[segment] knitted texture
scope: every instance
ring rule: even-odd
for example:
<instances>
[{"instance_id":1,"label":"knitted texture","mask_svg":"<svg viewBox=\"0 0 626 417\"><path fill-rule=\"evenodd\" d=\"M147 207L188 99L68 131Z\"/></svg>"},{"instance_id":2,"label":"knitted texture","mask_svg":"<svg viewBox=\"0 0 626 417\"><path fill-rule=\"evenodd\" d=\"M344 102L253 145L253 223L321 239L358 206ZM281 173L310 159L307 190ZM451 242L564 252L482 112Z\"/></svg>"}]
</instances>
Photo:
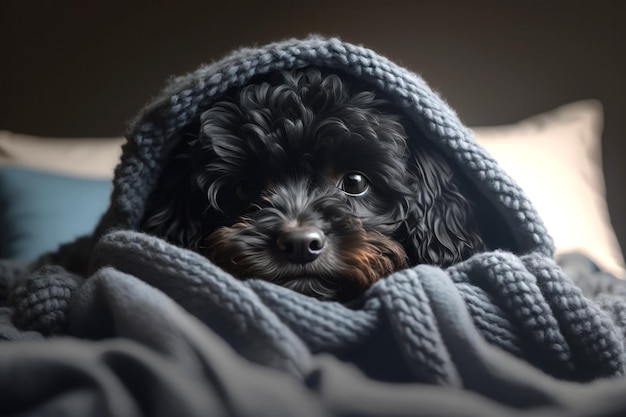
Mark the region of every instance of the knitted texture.
<instances>
[{"instance_id":1,"label":"knitted texture","mask_svg":"<svg viewBox=\"0 0 626 417\"><path fill-rule=\"evenodd\" d=\"M614 279L610 286L613 292L599 292L594 300L586 297L551 259L542 254L518 256L505 252L483 253L445 270L424 265L398 272L374 284L354 306L321 301L261 280L239 281L221 270L199 254L171 245L160 239L139 232L117 231L104 236L95 249L94 267L105 266L136 277L163 292L217 333L241 355L254 362L286 371L300 377L308 374L312 368L311 353L330 353L365 369L373 362L387 368L387 376L371 375L375 378L392 378L444 385L464 386L462 367L467 352L456 352L459 345L450 339L471 338L474 331L491 344L525 360L557 378L581 381L624 374L625 362L623 335L626 330L626 283ZM7 303L14 311L12 319L19 330L0 326L0 339L17 340L64 333L67 309L72 302L71 294L82 283L79 278L59 267L44 267L32 273L11 294Z\"/></svg>"},{"instance_id":2,"label":"knitted texture","mask_svg":"<svg viewBox=\"0 0 626 417\"><path fill-rule=\"evenodd\" d=\"M398 272L372 286L356 307L321 301L260 280L239 281L221 270L200 255L168 244L160 239L137 232L119 231L105 236L97 247L97 264L112 266L160 289L216 331L243 355L253 361L303 374L309 367L307 352L335 354L362 366L368 361L386 361L380 357L355 358L355 354L373 343L383 344L383 353L399 350L412 380L458 386L457 362L445 340L444 332L462 334L470 329L459 328L454 314L467 311L479 333L490 343L526 360L547 372L560 378L584 381L600 377L623 375L624 368L623 328L581 292L550 258L538 253L520 257L504 252L490 252L479 255L446 270L424 265ZM434 294L441 287L438 303L446 306L446 312L433 309ZM375 337L380 331L387 336L384 340Z\"/></svg>"},{"instance_id":3,"label":"knitted texture","mask_svg":"<svg viewBox=\"0 0 626 417\"><path fill-rule=\"evenodd\" d=\"M19 329L34 331L47 335L59 333L64 330L66 319L65 313L73 290L78 287L81 278L69 273L59 266L48 266L35 271L23 284L16 287L7 300L8 306L14 309L13 321Z\"/></svg>"}]
</instances>

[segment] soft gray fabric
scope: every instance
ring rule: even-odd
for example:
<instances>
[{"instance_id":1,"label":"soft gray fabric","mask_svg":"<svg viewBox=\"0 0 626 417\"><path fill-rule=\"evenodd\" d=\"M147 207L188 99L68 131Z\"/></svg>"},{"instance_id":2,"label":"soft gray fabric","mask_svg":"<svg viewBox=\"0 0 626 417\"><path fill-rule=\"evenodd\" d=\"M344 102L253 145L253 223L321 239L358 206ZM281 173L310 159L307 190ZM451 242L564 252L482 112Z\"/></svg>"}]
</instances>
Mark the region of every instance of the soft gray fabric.
<instances>
[{"instance_id":1,"label":"soft gray fabric","mask_svg":"<svg viewBox=\"0 0 626 417\"><path fill-rule=\"evenodd\" d=\"M152 415L157 416L434 416L608 416L626 413L626 379L604 380L582 385L554 379L484 341L463 303L463 294L446 273L429 268L414 278L426 296L426 314L435 325L434 335L422 343L434 343L443 351L423 360L427 363L442 363L442 374L433 374L415 358L420 373L432 379L444 374L449 379L434 381L443 385L383 382L367 377L353 365L326 354L315 354L305 347L307 342L293 336L292 327L277 322L263 299L243 289L268 286L261 282L243 283L227 278L221 280L214 276L215 267L193 253L173 247L157 239L134 233L121 232L107 237L98 250L99 261L116 265L103 267L73 292L66 318L68 332L71 336L36 342L19 341L0 344L0 415L128 416ZM239 287L238 294L245 294L228 315L213 316L234 297L231 292ZM397 319L373 318L390 314L379 311L367 318L382 327ZM303 310L311 299L295 295L282 301L284 305L299 301ZM250 332L255 350L233 341ZM416 309L401 320L421 322L423 313ZM137 252L149 248L164 256L139 257ZM393 344L406 337L392 324ZM142 269L146 282L128 273L135 268ZM384 366L391 358L380 356L367 358ZM176 268L184 264L193 266L177 275ZM367 297L385 293L384 289L375 289ZM318 326L309 328L318 335L325 331ZM210 327L220 321L219 334ZM253 350L265 351L268 356L264 358ZM153 264L156 258L169 260ZM330 323L325 330L336 331ZM366 337L360 344L372 343Z\"/></svg>"},{"instance_id":2,"label":"soft gray fabric","mask_svg":"<svg viewBox=\"0 0 626 417\"><path fill-rule=\"evenodd\" d=\"M578 285L554 262L552 240L523 192L476 143L452 110L416 75L365 48L330 39L314 37L241 50L185 76L173 79L163 92L143 109L130 128L120 164L116 170L111 204L94 233L69 244L25 267L0 261L0 340L12 341L0 344L0 391L7 400L0 401L0 411L6 414L34 413L70 415L406 415L561 415L599 416L626 410L626 402L618 388L625 388L624 336L626 325L624 284L606 276L601 286L591 284L597 274L581 267L570 267ZM445 153L459 173L471 181L483 206L502 218L506 242L447 269L420 264L379 281L350 305L320 301L259 280L238 281L199 255L140 232L147 197L158 187L159 176L186 126L192 124L220 93L272 71L312 65L339 70L368 82L385 93L413 120L419 130ZM585 385L567 381L597 381ZM614 385L603 381L615 377Z\"/></svg>"}]
</instances>

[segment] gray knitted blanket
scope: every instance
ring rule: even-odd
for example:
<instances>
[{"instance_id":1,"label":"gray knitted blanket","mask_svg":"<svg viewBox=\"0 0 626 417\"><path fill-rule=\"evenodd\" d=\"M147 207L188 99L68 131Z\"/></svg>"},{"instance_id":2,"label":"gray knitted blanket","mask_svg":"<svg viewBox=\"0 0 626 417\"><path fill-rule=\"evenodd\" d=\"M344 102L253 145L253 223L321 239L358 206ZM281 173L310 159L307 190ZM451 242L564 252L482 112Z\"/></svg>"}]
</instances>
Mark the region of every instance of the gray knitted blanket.
<instances>
[{"instance_id":1,"label":"gray knitted blanket","mask_svg":"<svg viewBox=\"0 0 626 417\"><path fill-rule=\"evenodd\" d=\"M390 356L396 351L403 358L393 370L389 362L385 368L386 377L439 384L463 386L456 365L463 362L464 351L454 351L455 345L452 341L476 330L489 342L531 362L548 372L562 378L585 380L601 377L623 375L625 359L621 329L582 293L551 260L541 255L516 256L501 252L485 253L444 271L434 267L423 265L397 273L373 286L356 307L324 302L260 280L239 281L222 272L201 256L172 246L158 239L134 232L117 232L105 237L97 246L98 264L114 267L162 290L187 310L213 328L237 351L252 361L273 366L298 374L306 374L310 353L330 353L354 361L365 370L375 357L356 357L355 351L375 350L377 355Z\"/></svg>"},{"instance_id":2,"label":"gray knitted blanket","mask_svg":"<svg viewBox=\"0 0 626 417\"><path fill-rule=\"evenodd\" d=\"M258 48L243 49L183 77L173 79L161 95L151 102L131 125L120 165L116 169L111 205L93 234L71 243L27 266L0 260L0 339L7 341L0 344L0 414L43 412L64 415L234 415L238 416L323 415L423 415L434 416L569 415L594 416L626 413L625 380L626 283L593 269L587 261L574 257L557 264L552 257L552 242L536 212L520 188L475 141L450 108L416 75L369 50L334 39L314 38L290 40ZM313 65L340 70L371 83L394 100L424 134L444 152L507 226L506 248L493 247L445 270L425 264L406 269L377 282L360 298L349 304L320 301L261 280L238 281L198 254L141 232L140 224L149 194L158 189L159 175L186 126L192 124L218 94L271 71Z\"/></svg>"},{"instance_id":3,"label":"gray knitted blanket","mask_svg":"<svg viewBox=\"0 0 626 417\"><path fill-rule=\"evenodd\" d=\"M505 252L487 252L446 270L423 265L397 273L376 283L356 305L322 302L261 280L239 281L221 271L203 257L139 232L117 231L103 237L95 249L96 272L85 280L57 266L47 266L23 275L0 312L0 370L0 392L6 393L0 412L39 409L67 416L102 415L232 415L236 416L351 415L497 416L508 415L613 415L626 410L623 394L626 379L602 381L606 377L620 377L624 370L623 326L626 309L626 283L592 270L587 262L575 257L566 263L587 286L587 296L545 255L516 256ZM583 385L558 380L545 373L564 379L599 381Z\"/></svg>"}]
</instances>

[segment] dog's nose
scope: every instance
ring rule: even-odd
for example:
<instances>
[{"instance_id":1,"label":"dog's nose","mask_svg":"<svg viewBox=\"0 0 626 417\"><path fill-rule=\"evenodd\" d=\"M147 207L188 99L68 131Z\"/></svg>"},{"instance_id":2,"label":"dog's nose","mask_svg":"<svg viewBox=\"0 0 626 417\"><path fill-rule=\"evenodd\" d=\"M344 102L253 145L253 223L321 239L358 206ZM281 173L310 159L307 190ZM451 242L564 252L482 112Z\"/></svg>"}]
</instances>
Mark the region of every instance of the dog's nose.
<instances>
[{"instance_id":1,"label":"dog's nose","mask_svg":"<svg viewBox=\"0 0 626 417\"><path fill-rule=\"evenodd\" d=\"M291 228L280 233L276 240L277 247L283 252L287 259L293 262L302 264L311 262L317 258L322 251L326 242L326 238L323 232L319 229L315 227L299 227L297 228Z\"/></svg>"}]
</instances>

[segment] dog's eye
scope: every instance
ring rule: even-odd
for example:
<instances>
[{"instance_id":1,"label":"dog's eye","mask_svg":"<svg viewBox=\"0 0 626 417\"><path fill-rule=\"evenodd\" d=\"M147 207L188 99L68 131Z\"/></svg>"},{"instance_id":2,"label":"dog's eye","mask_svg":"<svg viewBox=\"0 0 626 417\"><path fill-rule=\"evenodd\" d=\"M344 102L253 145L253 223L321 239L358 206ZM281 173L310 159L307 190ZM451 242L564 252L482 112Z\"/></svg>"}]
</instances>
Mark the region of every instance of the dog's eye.
<instances>
[{"instance_id":1,"label":"dog's eye","mask_svg":"<svg viewBox=\"0 0 626 417\"><path fill-rule=\"evenodd\" d=\"M235 193L238 199L242 201L250 201L255 199L261 193L261 188L257 182L251 181L242 181L237 183L235 187Z\"/></svg>"},{"instance_id":2,"label":"dog's eye","mask_svg":"<svg viewBox=\"0 0 626 417\"><path fill-rule=\"evenodd\" d=\"M362 174L358 172L352 172L345 175L341 180L338 187L348 195L353 196L361 196L365 194L369 189L369 185L366 177Z\"/></svg>"}]
</instances>

